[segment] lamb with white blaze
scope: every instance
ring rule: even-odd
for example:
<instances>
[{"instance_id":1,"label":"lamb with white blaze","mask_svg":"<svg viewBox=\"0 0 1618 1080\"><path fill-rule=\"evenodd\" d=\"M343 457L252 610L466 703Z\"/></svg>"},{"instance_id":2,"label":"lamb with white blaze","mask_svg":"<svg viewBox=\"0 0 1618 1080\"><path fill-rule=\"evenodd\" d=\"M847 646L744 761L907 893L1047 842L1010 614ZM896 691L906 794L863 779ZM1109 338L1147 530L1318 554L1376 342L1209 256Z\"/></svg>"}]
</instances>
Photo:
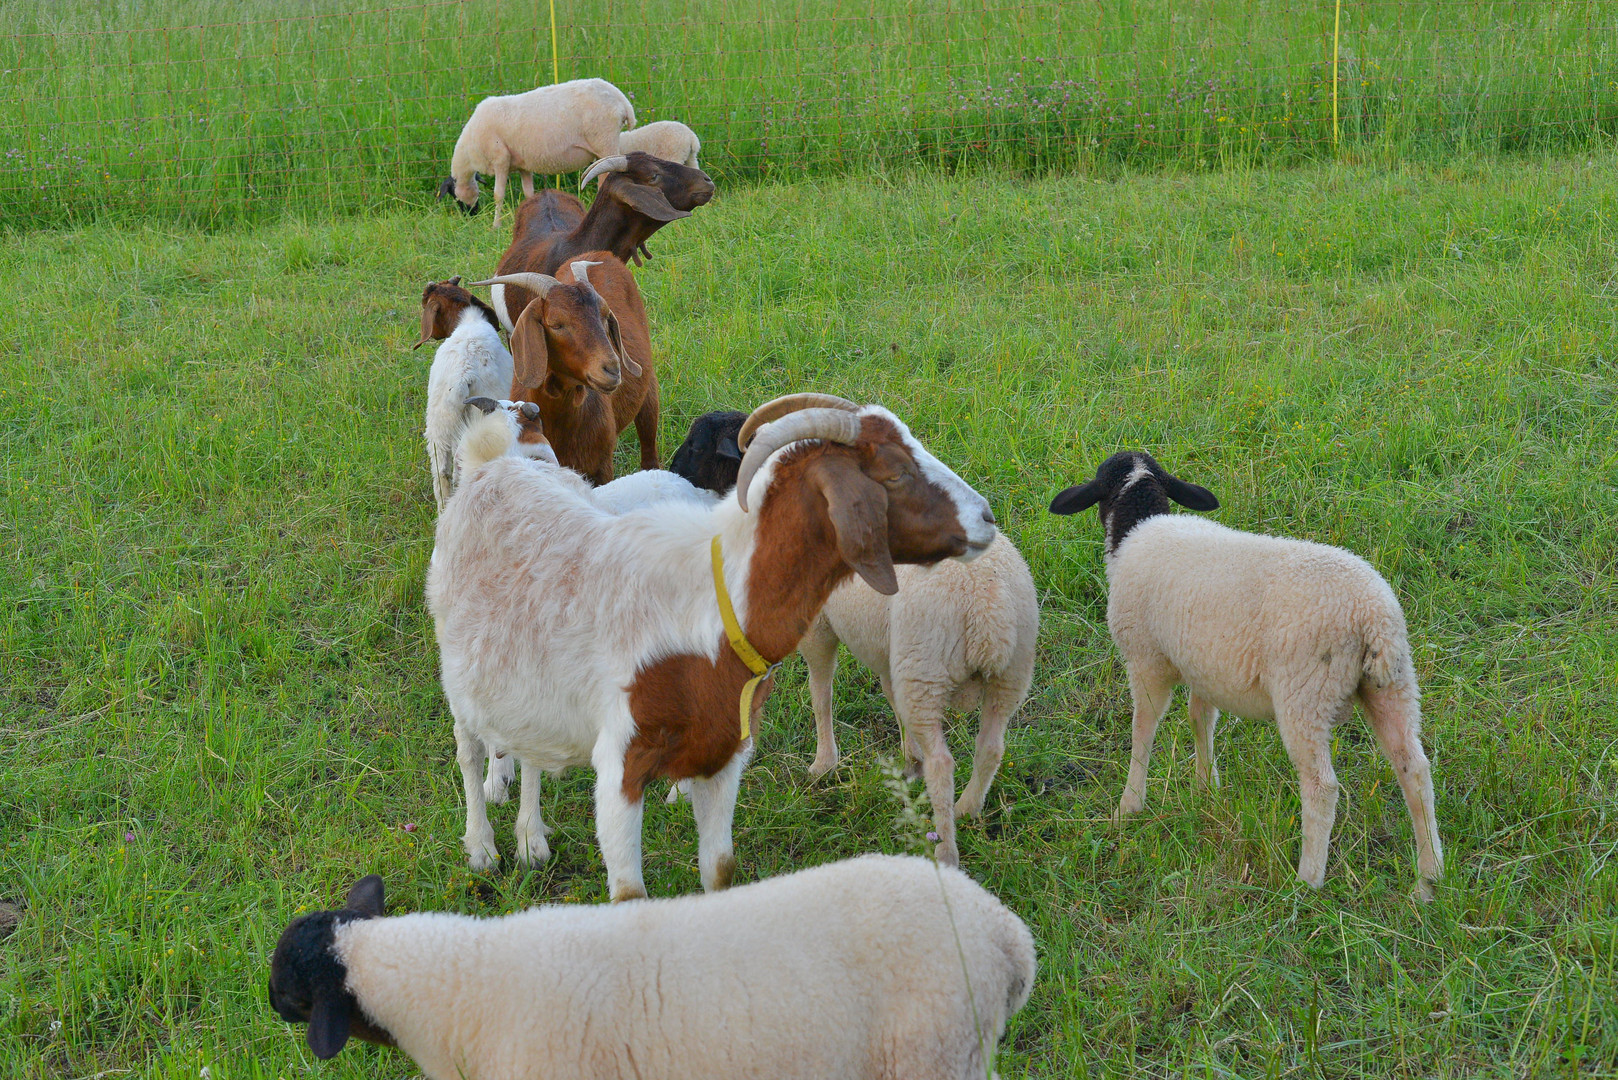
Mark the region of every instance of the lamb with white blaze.
<instances>
[{"instance_id":1,"label":"lamb with white blaze","mask_svg":"<svg viewBox=\"0 0 1618 1080\"><path fill-rule=\"evenodd\" d=\"M1025 923L966 875L915 857L870 855L757 882L722 894L645 901L619 906L547 905L496 919L432 912L385 917L381 877L363 877L349 892L344 909L301 915L285 929L271 959L270 1004L286 1022L306 1025L308 1045L321 1060L335 1056L351 1037L400 1048L430 1080L512 1080L552 1076L594 1080L748 1077L862 1080L984 1080L1008 1021L1027 1001L1035 973L1034 943Z\"/></svg>"},{"instance_id":2,"label":"lamb with white blaze","mask_svg":"<svg viewBox=\"0 0 1618 1080\"><path fill-rule=\"evenodd\" d=\"M499 324L493 309L461 286L459 275L446 281L429 283L423 292L421 336L412 348L418 348L429 340L442 339L429 372L424 431L436 505L440 513L456 485L455 450L466 423L477 414L469 408L468 398L501 396L510 391L514 371L513 358L499 338Z\"/></svg>"},{"instance_id":3,"label":"lamb with white blaze","mask_svg":"<svg viewBox=\"0 0 1618 1080\"><path fill-rule=\"evenodd\" d=\"M1419 693L1402 608L1387 582L1362 558L1335 546L1234 530L1201 518L1170 514L1170 500L1195 510L1215 510L1219 502L1209 490L1174 477L1145 452L1120 452L1103 462L1093 480L1058 493L1049 509L1069 515L1097 505L1105 534L1109 629L1126 666L1133 703L1132 750L1128 779L1117 811L1119 819L1143 810L1148 759L1159 723L1178 684L1188 686L1198 782L1218 784L1212 737L1220 709L1251 718L1274 718L1300 780L1303 837L1297 875L1312 888L1322 887L1339 787L1331 761L1331 730L1359 701L1400 784L1416 837L1419 898L1429 900L1443 866L1430 767L1420 741Z\"/></svg>"},{"instance_id":4,"label":"lamb with white blaze","mask_svg":"<svg viewBox=\"0 0 1618 1080\"><path fill-rule=\"evenodd\" d=\"M581 170L597 159L618 156L620 131L635 124L634 108L621 90L601 78L589 78L538 87L522 94L487 97L477 105L458 138L452 157L451 176L439 186L438 198L451 194L467 210L476 213L480 197L476 174L489 172L494 176L495 228L499 228L509 174L513 171L520 173L525 197L534 195L533 174L558 174Z\"/></svg>"},{"instance_id":5,"label":"lamb with white blaze","mask_svg":"<svg viewBox=\"0 0 1618 1080\"><path fill-rule=\"evenodd\" d=\"M974 558L995 539L987 501L928 453L893 413L820 395L791 395L756 409L761 425L742 463L736 490L713 506L673 499L616 515L601 508L568 469L507 456L508 423L492 417L475 422L461 444L484 448L464 460L464 482L441 516L427 584L467 804L466 849L475 868L486 868L500 858L486 814L481 766L489 749L515 755L525 768L516 829L518 861L528 863L548 856L539 809L539 773L588 764L595 768L596 828L613 900L644 897L640 842L644 789L654 778L691 779L702 883L709 892L728 886L735 869L731 832L737 789L775 665L793 650L833 589L856 572L880 592L897 590L896 564Z\"/></svg>"}]
</instances>

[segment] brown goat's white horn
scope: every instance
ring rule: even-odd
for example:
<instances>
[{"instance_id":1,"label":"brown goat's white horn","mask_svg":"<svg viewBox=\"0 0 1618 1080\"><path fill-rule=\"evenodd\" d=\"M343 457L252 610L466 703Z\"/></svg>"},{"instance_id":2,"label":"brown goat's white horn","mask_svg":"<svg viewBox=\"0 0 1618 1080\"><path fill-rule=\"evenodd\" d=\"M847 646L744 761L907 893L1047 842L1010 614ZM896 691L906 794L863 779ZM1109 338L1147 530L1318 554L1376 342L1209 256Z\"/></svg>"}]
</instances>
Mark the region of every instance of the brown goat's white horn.
<instances>
[{"instance_id":1,"label":"brown goat's white horn","mask_svg":"<svg viewBox=\"0 0 1618 1080\"><path fill-rule=\"evenodd\" d=\"M600 159L593 163L584 174L579 182L581 191L593 179L608 173L625 171L628 167L628 159L625 154Z\"/></svg>"},{"instance_id":2,"label":"brown goat's white horn","mask_svg":"<svg viewBox=\"0 0 1618 1080\"><path fill-rule=\"evenodd\" d=\"M486 286L498 284L519 286L528 289L541 297L546 296L550 290L561 283L551 275L528 272L523 272L496 276L489 279L470 283L470 287Z\"/></svg>"},{"instance_id":3,"label":"brown goat's white horn","mask_svg":"<svg viewBox=\"0 0 1618 1080\"><path fill-rule=\"evenodd\" d=\"M590 267L602 265L600 261L591 261L580 260L570 263L570 269L576 283L594 288L589 280L587 272Z\"/></svg>"},{"instance_id":4,"label":"brown goat's white horn","mask_svg":"<svg viewBox=\"0 0 1618 1080\"><path fill-rule=\"evenodd\" d=\"M834 409L853 412L859 409L857 404L837 396L817 393L797 393L776 398L757 407L747 419L737 437L738 448L745 450L756 431L765 424L794 412L814 408Z\"/></svg>"},{"instance_id":5,"label":"brown goat's white horn","mask_svg":"<svg viewBox=\"0 0 1618 1080\"><path fill-rule=\"evenodd\" d=\"M744 511L748 510L747 499L748 487L758 471L773 453L791 443L807 439L819 439L846 444L854 443L859 431L861 421L854 412L835 408L811 408L794 412L759 429L744 457L739 470L736 492L739 506Z\"/></svg>"}]
</instances>

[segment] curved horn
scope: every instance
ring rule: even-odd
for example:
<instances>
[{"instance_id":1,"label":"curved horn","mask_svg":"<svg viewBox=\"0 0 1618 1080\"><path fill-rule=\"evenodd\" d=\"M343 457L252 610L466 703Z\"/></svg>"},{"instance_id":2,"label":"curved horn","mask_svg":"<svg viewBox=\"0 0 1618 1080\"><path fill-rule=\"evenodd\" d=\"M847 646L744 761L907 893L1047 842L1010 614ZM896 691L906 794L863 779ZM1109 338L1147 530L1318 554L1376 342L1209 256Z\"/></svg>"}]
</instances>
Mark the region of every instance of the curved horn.
<instances>
[{"instance_id":1,"label":"curved horn","mask_svg":"<svg viewBox=\"0 0 1618 1080\"><path fill-rule=\"evenodd\" d=\"M570 269L576 284L584 285L593 288L588 276L588 268L601 265L600 261L577 260L570 263Z\"/></svg>"},{"instance_id":2,"label":"curved horn","mask_svg":"<svg viewBox=\"0 0 1618 1080\"><path fill-rule=\"evenodd\" d=\"M859 405L838 396L815 393L797 393L776 398L756 408L747 419L737 436L738 448L745 450L756 431L763 425L791 413L812 408L858 411Z\"/></svg>"},{"instance_id":3,"label":"curved horn","mask_svg":"<svg viewBox=\"0 0 1618 1080\"><path fill-rule=\"evenodd\" d=\"M593 179L605 174L613 172L621 172L627 170L629 164L627 155L619 155L600 159L591 165L582 177L579 185L581 190Z\"/></svg>"},{"instance_id":4,"label":"curved horn","mask_svg":"<svg viewBox=\"0 0 1618 1080\"><path fill-rule=\"evenodd\" d=\"M468 287L476 287L498 284L519 286L530 290L540 297L545 297L549 291L561 283L551 275L528 272L495 276L489 279L470 283Z\"/></svg>"},{"instance_id":5,"label":"curved horn","mask_svg":"<svg viewBox=\"0 0 1618 1080\"><path fill-rule=\"evenodd\" d=\"M806 439L821 439L844 444L852 444L858 435L860 420L854 413L841 407L803 409L770 423L758 430L744 457L739 470L736 491L739 507L746 512L748 486L766 460L779 449L791 443Z\"/></svg>"}]
</instances>

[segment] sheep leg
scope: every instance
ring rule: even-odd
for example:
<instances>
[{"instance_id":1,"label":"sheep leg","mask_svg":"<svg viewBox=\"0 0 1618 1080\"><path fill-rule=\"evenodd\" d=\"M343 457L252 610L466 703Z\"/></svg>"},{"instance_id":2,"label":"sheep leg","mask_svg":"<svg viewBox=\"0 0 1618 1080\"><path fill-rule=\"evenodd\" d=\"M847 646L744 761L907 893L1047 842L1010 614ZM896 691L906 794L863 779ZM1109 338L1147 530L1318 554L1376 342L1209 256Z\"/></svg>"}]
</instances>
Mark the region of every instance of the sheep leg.
<instances>
[{"instance_id":1,"label":"sheep leg","mask_svg":"<svg viewBox=\"0 0 1618 1080\"><path fill-rule=\"evenodd\" d=\"M1171 699L1173 684L1163 671L1138 665L1129 667L1128 672L1133 705L1131 758L1127 782L1113 820L1117 822L1144 809L1148 765L1158 727Z\"/></svg>"},{"instance_id":2,"label":"sheep leg","mask_svg":"<svg viewBox=\"0 0 1618 1080\"><path fill-rule=\"evenodd\" d=\"M486 870L498 864L499 856L492 828L487 817L483 786L479 773L487 752L483 742L458 720L454 727L457 751L457 760L461 770L467 807L467 822L463 842L473 868L477 870Z\"/></svg>"},{"instance_id":3,"label":"sheep leg","mask_svg":"<svg viewBox=\"0 0 1618 1080\"><path fill-rule=\"evenodd\" d=\"M1362 705L1372 725L1384 755L1392 766L1402 790L1411 819L1417 847L1418 897L1424 901L1432 899L1432 885L1442 874L1443 858L1434 805L1434 794L1429 761L1421 745L1419 729L1419 705L1413 688L1391 685L1380 689L1362 688L1360 695Z\"/></svg>"},{"instance_id":4,"label":"sheep leg","mask_svg":"<svg viewBox=\"0 0 1618 1080\"><path fill-rule=\"evenodd\" d=\"M732 829L740 776L752 752L754 741L748 740L726 766L710 778L693 777L690 782L690 793L699 840L699 868L704 891L711 892L723 890L731 885L736 865L733 846Z\"/></svg>"},{"instance_id":5,"label":"sheep leg","mask_svg":"<svg viewBox=\"0 0 1618 1080\"><path fill-rule=\"evenodd\" d=\"M543 865L551 856L546 838L550 830L542 820L540 799L543 770L525 762L522 765L522 777L518 815L514 830L516 845L515 857L522 866Z\"/></svg>"},{"instance_id":6,"label":"sheep leg","mask_svg":"<svg viewBox=\"0 0 1618 1080\"><path fill-rule=\"evenodd\" d=\"M1214 751L1213 740L1219 709L1192 691L1189 696L1188 711L1194 732L1197 781L1204 786L1217 788L1221 782Z\"/></svg>"},{"instance_id":7,"label":"sheep leg","mask_svg":"<svg viewBox=\"0 0 1618 1080\"><path fill-rule=\"evenodd\" d=\"M932 808L933 830L939 837L933 854L939 863L958 867L959 858L954 819L954 763L944 735L944 720L951 687L923 684L896 672L895 682L898 690L898 713L911 744L913 756L921 762L926 791Z\"/></svg>"},{"instance_id":8,"label":"sheep leg","mask_svg":"<svg viewBox=\"0 0 1618 1080\"><path fill-rule=\"evenodd\" d=\"M971 777L954 809L956 817L976 817L981 814L984 802L1002 761L1004 752L1004 736L1009 720L1024 699L1028 683L1007 680L1003 676L987 680L977 736Z\"/></svg>"},{"instance_id":9,"label":"sheep leg","mask_svg":"<svg viewBox=\"0 0 1618 1080\"><path fill-rule=\"evenodd\" d=\"M634 423L640 445L640 469L645 470L658 470L660 466L657 450L657 442L659 415L658 389L655 373L648 366L645 379L646 395L635 417Z\"/></svg>"},{"instance_id":10,"label":"sheep leg","mask_svg":"<svg viewBox=\"0 0 1618 1080\"><path fill-rule=\"evenodd\" d=\"M504 207L508 177L508 167L503 165L496 167L493 194L495 209L493 220L493 227L499 229L501 222L501 216Z\"/></svg>"},{"instance_id":11,"label":"sheep leg","mask_svg":"<svg viewBox=\"0 0 1618 1080\"><path fill-rule=\"evenodd\" d=\"M1302 838L1298 875L1309 886L1318 889L1323 886L1331 831L1335 817L1339 787L1332 764L1330 749L1330 727L1334 710L1321 709L1318 703L1277 702L1276 717L1284 745L1298 773L1301 800Z\"/></svg>"},{"instance_id":12,"label":"sheep leg","mask_svg":"<svg viewBox=\"0 0 1618 1080\"><path fill-rule=\"evenodd\" d=\"M632 801L624 793L624 745L604 737L593 748L592 763L597 774L595 789L596 828L598 842L608 874L608 889L612 902L643 898L646 894L641 867L641 841L644 793Z\"/></svg>"},{"instance_id":13,"label":"sheep leg","mask_svg":"<svg viewBox=\"0 0 1618 1080\"><path fill-rule=\"evenodd\" d=\"M523 193L525 198L532 198L535 192L534 177L533 172L524 170L520 172Z\"/></svg>"},{"instance_id":14,"label":"sheep leg","mask_svg":"<svg viewBox=\"0 0 1618 1080\"><path fill-rule=\"evenodd\" d=\"M820 777L835 767L840 757L833 724L833 691L839 641L825 618L818 618L799 645L799 652L807 664L813 713L815 717L817 741L815 758L808 771L811 777Z\"/></svg>"},{"instance_id":15,"label":"sheep leg","mask_svg":"<svg viewBox=\"0 0 1618 1080\"><path fill-rule=\"evenodd\" d=\"M487 770L483 784L484 798L490 804L502 804L507 800L509 784L516 774L516 760L512 755L496 756L492 754L488 757Z\"/></svg>"}]
</instances>

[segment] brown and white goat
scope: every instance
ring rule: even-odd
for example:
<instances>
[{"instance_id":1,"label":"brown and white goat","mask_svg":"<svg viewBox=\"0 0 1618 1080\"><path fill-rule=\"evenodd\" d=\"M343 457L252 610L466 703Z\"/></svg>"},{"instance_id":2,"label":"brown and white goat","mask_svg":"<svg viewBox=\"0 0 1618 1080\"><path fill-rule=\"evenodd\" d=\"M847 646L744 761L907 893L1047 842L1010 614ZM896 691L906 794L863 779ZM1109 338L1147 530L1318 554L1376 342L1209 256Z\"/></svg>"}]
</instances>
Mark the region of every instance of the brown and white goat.
<instances>
[{"instance_id":1,"label":"brown and white goat","mask_svg":"<svg viewBox=\"0 0 1618 1080\"><path fill-rule=\"evenodd\" d=\"M658 469L657 438L659 398L644 304L629 269L603 250L558 271L556 276L528 273L499 276L476 285L522 285L537 297L521 313L511 336L514 371L510 399L535 402L541 408L543 428L563 466L574 469L598 485L613 479L613 452L619 433L633 422L640 440L642 469Z\"/></svg>"},{"instance_id":2,"label":"brown and white goat","mask_svg":"<svg viewBox=\"0 0 1618 1080\"><path fill-rule=\"evenodd\" d=\"M566 264L579 259L596 258L595 251L609 251L621 262L639 261L647 239L668 222L682 218L712 198L715 186L704 172L640 152L597 160L585 174L584 182L600 177L599 193L587 213L576 196L545 190L524 201L519 208L511 244L496 267L498 276L526 272L554 274ZM532 292L519 286L498 286L492 290L492 303L508 330L514 328L516 318L533 298Z\"/></svg>"},{"instance_id":3,"label":"brown and white goat","mask_svg":"<svg viewBox=\"0 0 1618 1080\"><path fill-rule=\"evenodd\" d=\"M525 767L516 833L519 863L548 858L538 803L538 773L587 764L594 766L597 832L614 901L644 896L639 839L645 786L655 778L690 779L699 839L699 866L705 890L726 888L734 873L731 827L739 777L754 745L739 730L739 695L753 673L728 644L711 575L711 540L718 537L728 586L745 635L764 660L774 664L792 652L832 590L855 573L884 594L897 590L895 565L976 557L997 535L986 500L928 453L892 413L811 394L773 401L742 465L738 488L715 506L673 501L615 515L600 508L566 471L505 455L465 459L465 482L440 518L427 587L467 801L466 849L475 868L491 866L499 857L487 817L480 771L488 751L512 753ZM503 417L474 423L462 447L484 438L485 429L509 439ZM753 723L771 684L755 698Z\"/></svg>"}]
</instances>

